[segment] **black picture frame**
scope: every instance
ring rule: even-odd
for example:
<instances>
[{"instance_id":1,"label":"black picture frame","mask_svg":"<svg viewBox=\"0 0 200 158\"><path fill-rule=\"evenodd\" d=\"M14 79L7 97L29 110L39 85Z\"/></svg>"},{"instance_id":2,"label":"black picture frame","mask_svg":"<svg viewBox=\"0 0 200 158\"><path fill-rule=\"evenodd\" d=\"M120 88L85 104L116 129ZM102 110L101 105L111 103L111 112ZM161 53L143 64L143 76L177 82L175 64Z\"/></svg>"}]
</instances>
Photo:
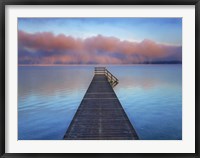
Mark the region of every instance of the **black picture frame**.
<instances>
[{"instance_id":1,"label":"black picture frame","mask_svg":"<svg viewBox=\"0 0 200 158\"><path fill-rule=\"evenodd\" d=\"M71 158L86 157L90 158L91 157L105 158L112 157L120 158L125 157L130 158L134 157L135 158L147 157L151 158L158 157L166 157L181 158L185 157L189 158L196 157L194 158L200 157L199 152L200 147L199 144L200 121L199 112L200 114L199 101L199 69L200 37L200 0L114 0L116 1L108 0L50 0L1 0L0 7L1 14L0 19L0 46L1 50L0 55L0 63L1 67L0 72L1 77L0 92L0 102L1 100L0 109L0 156L7 158L22 158L20 157L29 158L35 157L40 158L45 158L49 157L52 158L67 157ZM58 153L31 153L27 154L21 153L5 153L5 121L6 91L5 86L7 79L5 74L6 72L6 67L5 36L5 30L6 32L5 23L5 7L8 5L195 5L195 88L195 147L195 153L140 153L124 154L112 153L107 154L99 153L92 154L90 153L84 154L80 153L74 154L76 153L70 153L66 154L62 153L56 154Z\"/></svg>"}]
</instances>

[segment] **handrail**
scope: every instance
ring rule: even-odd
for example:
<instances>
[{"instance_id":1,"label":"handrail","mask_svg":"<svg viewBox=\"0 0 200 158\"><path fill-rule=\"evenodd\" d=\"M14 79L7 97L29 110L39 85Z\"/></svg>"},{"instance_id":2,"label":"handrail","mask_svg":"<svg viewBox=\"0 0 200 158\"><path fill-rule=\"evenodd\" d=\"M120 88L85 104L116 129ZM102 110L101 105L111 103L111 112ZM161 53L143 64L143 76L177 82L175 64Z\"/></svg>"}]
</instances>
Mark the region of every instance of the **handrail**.
<instances>
[{"instance_id":1,"label":"handrail","mask_svg":"<svg viewBox=\"0 0 200 158\"><path fill-rule=\"evenodd\" d=\"M103 74L104 74L109 82L113 87L117 85L119 81L111 72L106 69L106 67L95 67L95 74L100 74L98 75Z\"/></svg>"},{"instance_id":2,"label":"handrail","mask_svg":"<svg viewBox=\"0 0 200 158\"><path fill-rule=\"evenodd\" d=\"M105 74L105 69L107 68L103 67L95 67L95 74Z\"/></svg>"}]
</instances>

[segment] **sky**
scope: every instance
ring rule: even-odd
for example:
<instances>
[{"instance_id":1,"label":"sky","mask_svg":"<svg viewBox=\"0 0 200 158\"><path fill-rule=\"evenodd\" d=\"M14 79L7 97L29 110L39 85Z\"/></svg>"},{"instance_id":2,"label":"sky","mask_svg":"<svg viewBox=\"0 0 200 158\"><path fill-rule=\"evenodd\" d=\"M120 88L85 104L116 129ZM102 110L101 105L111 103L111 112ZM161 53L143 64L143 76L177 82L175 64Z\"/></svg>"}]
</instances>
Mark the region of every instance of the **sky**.
<instances>
[{"instance_id":1,"label":"sky","mask_svg":"<svg viewBox=\"0 0 200 158\"><path fill-rule=\"evenodd\" d=\"M149 63L159 61L163 62L174 61L182 61L182 18L18 18L18 61L19 65L38 64L42 65L63 64L135 64L148 62Z\"/></svg>"}]
</instances>

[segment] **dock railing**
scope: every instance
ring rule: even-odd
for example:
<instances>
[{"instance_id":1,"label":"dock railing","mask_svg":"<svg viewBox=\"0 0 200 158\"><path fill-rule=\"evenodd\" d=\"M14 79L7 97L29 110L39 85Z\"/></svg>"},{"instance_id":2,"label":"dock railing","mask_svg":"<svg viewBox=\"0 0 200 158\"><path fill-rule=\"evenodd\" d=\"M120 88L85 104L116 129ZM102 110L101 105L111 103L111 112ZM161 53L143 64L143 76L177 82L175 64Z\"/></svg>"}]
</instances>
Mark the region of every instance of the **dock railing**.
<instances>
[{"instance_id":1,"label":"dock railing","mask_svg":"<svg viewBox=\"0 0 200 158\"><path fill-rule=\"evenodd\" d=\"M119 81L113 74L106 69L106 67L95 67L95 74L98 75L105 75L107 79L112 86L113 87L117 85Z\"/></svg>"}]
</instances>

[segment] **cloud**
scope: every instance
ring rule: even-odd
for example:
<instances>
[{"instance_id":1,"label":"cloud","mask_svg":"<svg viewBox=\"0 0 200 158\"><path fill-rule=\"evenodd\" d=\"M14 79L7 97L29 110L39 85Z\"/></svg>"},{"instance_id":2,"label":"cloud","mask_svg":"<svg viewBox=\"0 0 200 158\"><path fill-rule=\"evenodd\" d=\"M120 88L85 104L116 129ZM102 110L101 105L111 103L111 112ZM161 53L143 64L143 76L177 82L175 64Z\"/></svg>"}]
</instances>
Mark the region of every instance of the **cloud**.
<instances>
[{"instance_id":1,"label":"cloud","mask_svg":"<svg viewBox=\"0 0 200 158\"><path fill-rule=\"evenodd\" d=\"M18 48L19 58L18 63L21 64L129 64L149 62L162 61L182 61L182 47L178 46L161 44L146 39L141 42L134 42L123 40L113 37L107 37L100 35L89 37L85 39L75 38L71 36L67 36L63 34L55 35L50 32L40 32L31 34L23 31L18 31Z\"/></svg>"}]
</instances>

